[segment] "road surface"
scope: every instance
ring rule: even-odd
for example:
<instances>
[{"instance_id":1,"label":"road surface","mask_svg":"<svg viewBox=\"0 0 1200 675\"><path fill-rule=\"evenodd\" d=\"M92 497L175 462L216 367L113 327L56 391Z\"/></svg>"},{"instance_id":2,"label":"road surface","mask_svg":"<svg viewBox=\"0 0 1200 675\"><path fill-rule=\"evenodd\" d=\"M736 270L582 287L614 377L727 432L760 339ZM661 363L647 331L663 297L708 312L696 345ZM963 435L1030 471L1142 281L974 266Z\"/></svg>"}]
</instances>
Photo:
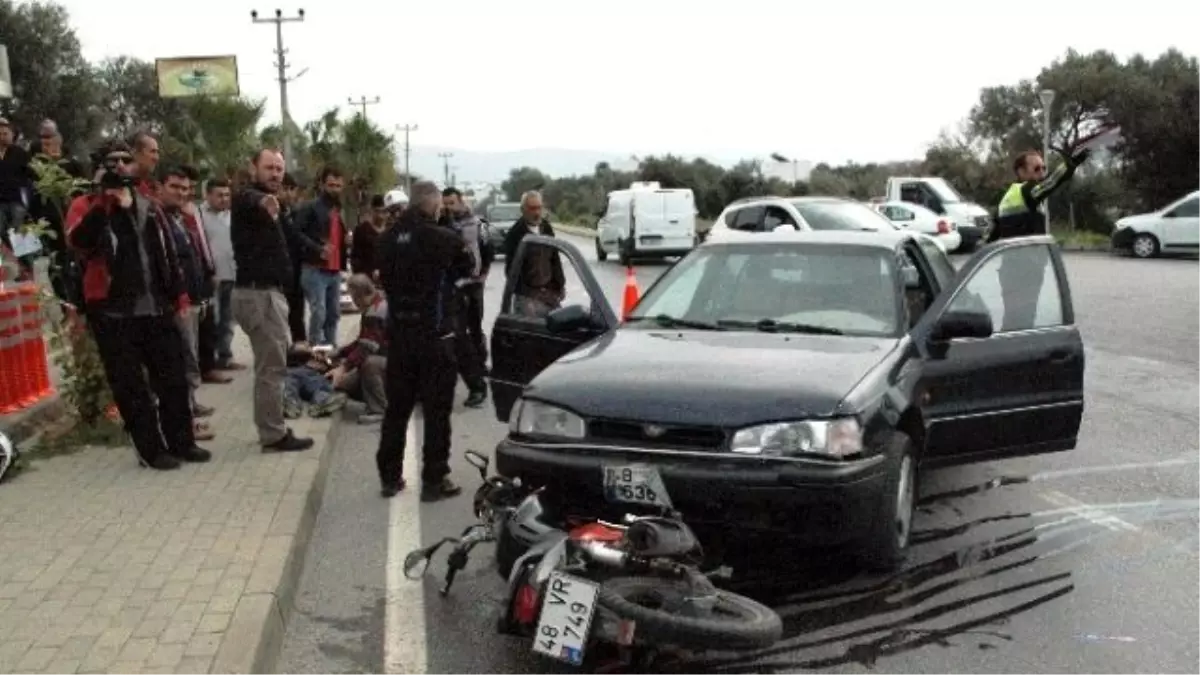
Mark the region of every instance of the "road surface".
<instances>
[{"instance_id":1,"label":"road surface","mask_svg":"<svg viewBox=\"0 0 1200 675\"><path fill-rule=\"evenodd\" d=\"M1088 348L1086 412L1079 446L1074 452L934 472L925 476L911 559L905 570L891 579L855 576L837 559L798 553L774 573L790 582L770 599L786 623L784 642L752 660L709 660L687 665L687 672L1057 672L1195 672L1198 658L1198 413L1198 280L1196 260L1137 260L1081 253L1066 257L1077 315ZM469 497L476 476L456 452L455 476L468 490L462 498L430 505L419 504L413 491L390 503L379 497L373 458L379 428L343 424L325 495L278 666L279 672L561 672L556 666L533 659L523 641L494 634L495 606L505 586L490 567L490 549L481 547L447 599L437 596L438 564L424 583L407 581L387 564L419 545L456 532L471 521ZM454 448L490 452L505 431L488 408L455 411ZM566 237L582 248L612 303L619 303L625 271L612 262L596 263L590 241ZM498 274L487 287L488 326L499 302L501 280ZM667 267L648 263L637 268L643 289Z\"/></svg>"}]
</instances>

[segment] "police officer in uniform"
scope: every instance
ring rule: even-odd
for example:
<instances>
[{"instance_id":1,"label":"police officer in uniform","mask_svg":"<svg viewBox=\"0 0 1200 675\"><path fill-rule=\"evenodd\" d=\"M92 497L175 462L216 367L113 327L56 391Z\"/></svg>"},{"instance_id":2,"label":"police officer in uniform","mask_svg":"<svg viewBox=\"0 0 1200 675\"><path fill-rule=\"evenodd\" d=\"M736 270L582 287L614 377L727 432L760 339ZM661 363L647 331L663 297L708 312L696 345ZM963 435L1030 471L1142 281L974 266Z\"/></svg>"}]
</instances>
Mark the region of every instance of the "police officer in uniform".
<instances>
[{"instance_id":1,"label":"police officer in uniform","mask_svg":"<svg viewBox=\"0 0 1200 675\"><path fill-rule=\"evenodd\" d=\"M1079 166L1088 158L1089 150L1080 150L1063 154L1065 161L1048 174L1046 163L1041 154L1033 150L1023 152L1016 157L1013 166L1017 181L1011 184L999 204L996 221L988 237L988 243L1004 239L1047 234L1044 215L1038 209L1046 199L1070 180ZM1037 303L1028 301L1040 295L1047 263L1041 251L1031 249L1026 252L1017 250L1006 256L998 270L1002 296L1005 308L1002 330L1020 330L1032 327L1036 317Z\"/></svg>"},{"instance_id":2,"label":"police officer in uniform","mask_svg":"<svg viewBox=\"0 0 1200 675\"><path fill-rule=\"evenodd\" d=\"M421 500L434 501L458 495L462 490L448 478L451 435L450 419L458 371L455 356L455 317L452 305L456 282L473 274L474 262L462 238L453 231L438 224L442 203L441 191L430 181L413 183L410 205L396 223L380 236L378 254L380 281L388 299L390 339L387 357L387 409L382 423L377 462L384 497L392 497L407 485L402 475L407 429L416 402L423 404L424 430Z\"/></svg>"}]
</instances>

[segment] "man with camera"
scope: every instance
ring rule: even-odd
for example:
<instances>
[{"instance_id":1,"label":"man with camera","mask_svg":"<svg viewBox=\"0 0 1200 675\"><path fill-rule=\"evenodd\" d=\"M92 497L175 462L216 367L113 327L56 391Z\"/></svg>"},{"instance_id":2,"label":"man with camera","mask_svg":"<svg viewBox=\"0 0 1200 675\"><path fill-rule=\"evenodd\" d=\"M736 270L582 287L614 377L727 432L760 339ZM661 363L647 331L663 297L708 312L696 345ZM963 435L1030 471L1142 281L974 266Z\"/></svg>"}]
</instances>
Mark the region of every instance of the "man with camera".
<instances>
[{"instance_id":1,"label":"man with camera","mask_svg":"<svg viewBox=\"0 0 1200 675\"><path fill-rule=\"evenodd\" d=\"M169 221L159 205L135 191L132 153L127 143L116 141L104 147L95 192L76 198L66 220L68 244L83 258L85 309L118 410L132 439L141 465L160 470L178 469L180 461L205 462L211 458L209 451L196 447L185 365L184 341L174 316L187 310L189 302Z\"/></svg>"}]
</instances>

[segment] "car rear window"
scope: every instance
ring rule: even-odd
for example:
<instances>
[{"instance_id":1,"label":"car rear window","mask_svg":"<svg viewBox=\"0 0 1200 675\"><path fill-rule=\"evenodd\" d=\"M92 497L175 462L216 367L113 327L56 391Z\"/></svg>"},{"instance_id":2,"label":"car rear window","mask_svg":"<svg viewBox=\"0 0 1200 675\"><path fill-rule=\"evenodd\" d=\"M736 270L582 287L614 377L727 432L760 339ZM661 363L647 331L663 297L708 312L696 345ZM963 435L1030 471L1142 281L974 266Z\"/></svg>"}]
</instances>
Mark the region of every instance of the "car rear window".
<instances>
[{"instance_id":1,"label":"car rear window","mask_svg":"<svg viewBox=\"0 0 1200 675\"><path fill-rule=\"evenodd\" d=\"M839 201L805 201L798 200L792 202L797 210L813 230L867 230L874 231L895 229L887 218L872 208L859 203Z\"/></svg>"}]
</instances>

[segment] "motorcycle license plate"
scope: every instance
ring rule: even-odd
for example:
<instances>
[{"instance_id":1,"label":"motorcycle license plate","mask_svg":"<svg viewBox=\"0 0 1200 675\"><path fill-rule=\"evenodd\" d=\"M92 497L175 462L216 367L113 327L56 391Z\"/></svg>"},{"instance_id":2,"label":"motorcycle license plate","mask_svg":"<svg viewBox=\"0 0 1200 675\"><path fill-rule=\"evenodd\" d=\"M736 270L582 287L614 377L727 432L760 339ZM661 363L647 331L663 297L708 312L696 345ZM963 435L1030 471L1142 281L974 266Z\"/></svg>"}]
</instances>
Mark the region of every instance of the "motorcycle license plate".
<instances>
[{"instance_id":1,"label":"motorcycle license plate","mask_svg":"<svg viewBox=\"0 0 1200 675\"><path fill-rule=\"evenodd\" d=\"M578 666L582 664L599 588L597 584L560 572L553 572L547 582L540 617L534 637L533 652Z\"/></svg>"},{"instance_id":2,"label":"motorcycle license plate","mask_svg":"<svg viewBox=\"0 0 1200 675\"><path fill-rule=\"evenodd\" d=\"M607 465L603 466L605 496L608 501L613 502L667 507L671 507L671 501L658 470L650 465Z\"/></svg>"}]
</instances>

